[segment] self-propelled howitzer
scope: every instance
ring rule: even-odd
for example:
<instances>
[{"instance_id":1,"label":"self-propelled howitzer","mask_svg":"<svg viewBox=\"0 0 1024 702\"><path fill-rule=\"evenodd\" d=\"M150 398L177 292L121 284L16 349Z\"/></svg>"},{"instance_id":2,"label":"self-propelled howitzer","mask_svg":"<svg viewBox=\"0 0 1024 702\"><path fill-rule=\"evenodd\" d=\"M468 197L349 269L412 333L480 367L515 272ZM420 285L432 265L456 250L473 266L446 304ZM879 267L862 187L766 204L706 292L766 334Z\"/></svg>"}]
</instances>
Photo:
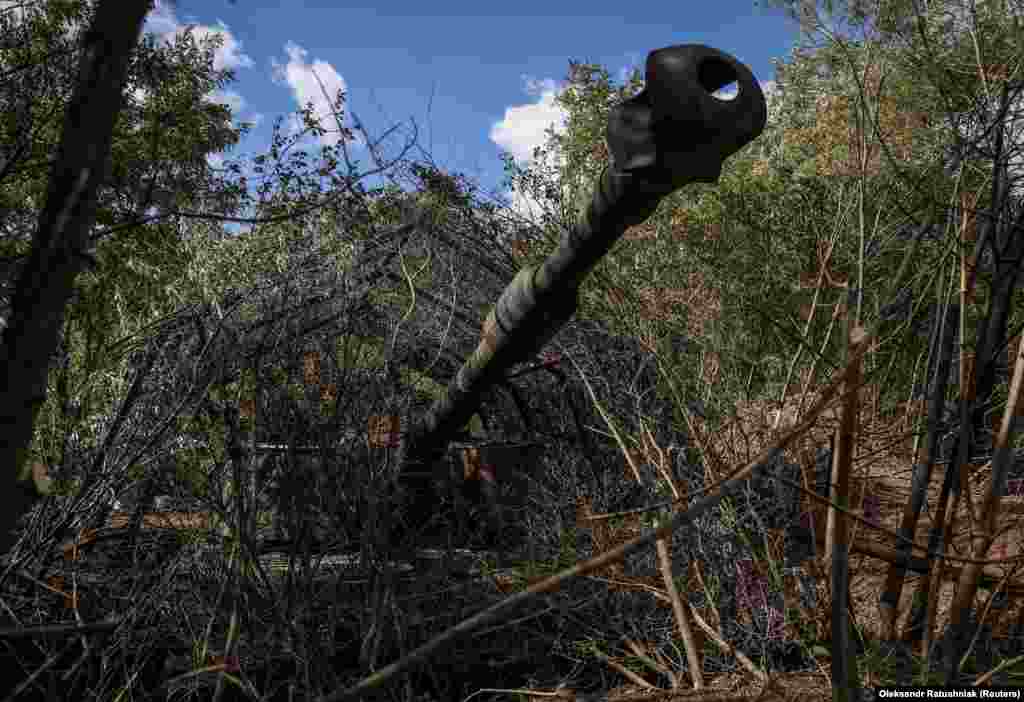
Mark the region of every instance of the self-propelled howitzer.
<instances>
[{"instance_id":1,"label":"self-propelled howitzer","mask_svg":"<svg viewBox=\"0 0 1024 702\"><path fill-rule=\"evenodd\" d=\"M523 268L506 288L484 322L479 345L428 412L409 427L402 474L412 478L441 457L452 438L477 411L483 396L510 368L537 353L577 310L578 290L583 279L628 227L641 223L653 213L661 199L690 182L716 183L725 160L759 135L766 125L767 111L763 92L750 70L729 54L701 45L677 45L653 51L647 56L645 89L637 95L612 108L605 136L611 160L596 183L590 204L571 228L565 231L556 251L539 266ZM738 86L735 96L723 99L712 94L733 82Z\"/></svg>"}]
</instances>

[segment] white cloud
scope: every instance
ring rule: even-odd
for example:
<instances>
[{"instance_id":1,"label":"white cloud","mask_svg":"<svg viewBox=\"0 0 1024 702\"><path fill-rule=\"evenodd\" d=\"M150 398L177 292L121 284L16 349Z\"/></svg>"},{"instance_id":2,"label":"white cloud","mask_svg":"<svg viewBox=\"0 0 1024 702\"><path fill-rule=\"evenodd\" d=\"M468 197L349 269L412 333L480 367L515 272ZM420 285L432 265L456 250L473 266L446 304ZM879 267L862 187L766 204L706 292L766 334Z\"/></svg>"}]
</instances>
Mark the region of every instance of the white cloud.
<instances>
[{"instance_id":1,"label":"white cloud","mask_svg":"<svg viewBox=\"0 0 1024 702\"><path fill-rule=\"evenodd\" d=\"M142 26L142 32L149 34L154 34L160 37L174 36L183 28L174 13L174 8L169 5L165 2L157 2L156 6L145 17L145 25Z\"/></svg>"},{"instance_id":2,"label":"white cloud","mask_svg":"<svg viewBox=\"0 0 1024 702\"><path fill-rule=\"evenodd\" d=\"M552 79L537 80L523 75L525 94L535 97L534 101L507 107L503 118L492 124L489 134L490 139L504 151L510 154L520 166L525 167L532 162L534 149L545 144L547 140L546 130L551 127L560 132L564 128L567 115L564 109L555 103L555 98L565 89ZM538 222L541 211L540 205L526 194L515 191L506 191L503 195L510 200L513 211L531 221Z\"/></svg>"},{"instance_id":3,"label":"white cloud","mask_svg":"<svg viewBox=\"0 0 1024 702\"><path fill-rule=\"evenodd\" d=\"M214 69L219 70L241 68L248 68L253 66L253 60L246 54L241 51L241 44L230 31L224 21L218 21L218 26L214 28L197 24L193 29L193 33L197 40L201 41L211 36L218 36L222 38L221 45L214 51Z\"/></svg>"},{"instance_id":4,"label":"white cloud","mask_svg":"<svg viewBox=\"0 0 1024 702\"><path fill-rule=\"evenodd\" d=\"M165 43L171 43L174 38L190 30L197 43L202 43L207 38L215 35L222 38L221 45L214 51L213 65L216 70L249 68L254 65L253 60L241 50L241 43L232 33L224 22L218 21L217 26L204 25L193 22L185 23L179 20L172 5L163 0L157 0L153 9L147 16L143 31L154 35ZM224 104L230 108L234 117L239 117L246 104L244 97L237 92L230 90L213 90L206 98L212 102ZM134 97L141 102L148 98L145 89L135 88Z\"/></svg>"},{"instance_id":5,"label":"white cloud","mask_svg":"<svg viewBox=\"0 0 1024 702\"><path fill-rule=\"evenodd\" d=\"M511 155L523 166L531 161L534 148L543 145L547 138L545 132L550 126L558 130L565 128L566 112L554 102L555 98L562 90L553 79L537 80L523 76L527 94L536 96L536 101L507 107L503 118L492 125L489 136L491 140Z\"/></svg>"},{"instance_id":6,"label":"white cloud","mask_svg":"<svg viewBox=\"0 0 1024 702\"><path fill-rule=\"evenodd\" d=\"M319 59L307 62L308 51L292 42L285 44L285 52L288 58L287 64L273 61L274 74L273 78L276 83L288 85L298 107L303 108L311 102L313 106L313 113L328 132L320 139L323 144L333 145L338 142L337 126L332 110L332 104L339 90L348 94L347 83L330 63ZM291 122L292 129L297 132L302 126L300 120L293 115Z\"/></svg>"},{"instance_id":7,"label":"white cloud","mask_svg":"<svg viewBox=\"0 0 1024 702\"><path fill-rule=\"evenodd\" d=\"M211 36L218 36L222 38L221 44L214 52L213 63L216 70L247 68L254 66L253 59L241 51L241 43L223 21L218 21L217 26L204 25L193 22L183 23L179 21L172 6L162 0L158 0L154 8L147 17L144 27L144 32L153 34L169 43L177 36L191 30L194 38L199 43Z\"/></svg>"},{"instance_id":8,"label":"white cloud","mask_svg":"<svg viewBox=\"0 0 1024 702\"><path fill-rule=\"evenodd\" d=\"M173 8L165 2L157 2L153 10L148 14L145 22L143 31L146 33L152 33L160 37L164 37L175 34L180 30L182 26L178 21L175 15Z\"/></svg>"}]
</instances>

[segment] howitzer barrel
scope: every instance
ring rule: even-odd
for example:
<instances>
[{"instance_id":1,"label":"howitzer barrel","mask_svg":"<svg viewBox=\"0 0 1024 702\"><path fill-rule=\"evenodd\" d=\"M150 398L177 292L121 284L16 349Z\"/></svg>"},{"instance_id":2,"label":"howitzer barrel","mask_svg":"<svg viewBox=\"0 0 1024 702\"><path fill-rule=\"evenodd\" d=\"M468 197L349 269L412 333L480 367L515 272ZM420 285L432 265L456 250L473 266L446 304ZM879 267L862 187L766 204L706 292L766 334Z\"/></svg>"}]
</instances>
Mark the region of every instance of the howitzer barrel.
<instances>
[{"instance_id":1,"label":"howitzer barrel","mask_svg":"<svg viewBox=\"0 0 1024 702\"><path fill-rule=\"evenodd\" d=\"M729 54L701 45L678 45L653 51L647 56L645 90L611 109L606 135L611 162L599 178L589 206L574 225L564 233L556 251L539 266L523 268L504 291L484 323L478 347L425 416L410 427L403 469L408 473L434 461L479 407L483 395L514 365L524 361L540 350L576 311L579 284L628 227L646 221L663 198L689 182L716 182L725 160L759 135L764 129L768 112L763 94L751 71ZM731 99L719 99L713 93L735 81L738 93Z\"/></svg>"}]
</instances>

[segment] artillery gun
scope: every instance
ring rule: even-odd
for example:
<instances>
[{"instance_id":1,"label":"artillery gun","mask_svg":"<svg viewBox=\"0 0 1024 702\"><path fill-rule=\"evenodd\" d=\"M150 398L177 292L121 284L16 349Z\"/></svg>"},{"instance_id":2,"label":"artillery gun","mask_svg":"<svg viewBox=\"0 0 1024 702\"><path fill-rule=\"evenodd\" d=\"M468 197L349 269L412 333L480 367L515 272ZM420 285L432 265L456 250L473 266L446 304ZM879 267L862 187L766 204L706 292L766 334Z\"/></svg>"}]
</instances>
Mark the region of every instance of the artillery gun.
<instances>
[{"instance_id":1,"label":"artillery gun","mask_svg":"<svg viewBox=\"0 0 1024 702\"><path fill-rule=\"evenodd\" d=\"M487 395L518 364L533 358L576 312L579 288L585 277L629 227L644 222L666 196L690 182L716 183L725 160L762 133L767 117L765 98L750 70L728 54L702 45L678 45L656 50L647 55L645 90L611 109L605 137L611 161L596 182L591 201L575 223L564 231L557 250L539 265L523 268L502 292L484 322L478 345L437 399L422 415L402 422L405 434L395 452L390 440L372 447L370 431L366 441L344 443L336 431L332 435L339 464L330 472L319 466L318 475L349 476L348 466L371 465L370 452L387 445L387 461L395 465L407 523L421 527L434 518L440 498L435 486L446 481L448 494L461 493L466 472L453 475L448 449L454 447L469 453L480 444L460 434ZM260 400L255 396L237 411L252 421L252 448L257 455L251 470L238 461L239 473L224 484L243 484L253 499L271 479L262 474L285 473L285 456L302 454L310 467L319 460L320 452L299 445L318 442L313 435L263 436L265 416L286 424L288 415L300 416L262 390ZM224 360L207 365L225 383L257 359L273 355L277 337L272 324L257 320L231 329L232 348L213 355ZM282 293L281 305L298 317L293 326L310 330L328 325L331 319L350 316L350 309L340 313L312 296L298 305ZM353 405L370 403L374 406L394 389L395 379L365 377L364 395L348 405L354 417L362 414ZM478 469L481 479L469 487L495 516L495 494L502 477ZM382 267L366 263L351 289L373 288ZM520 450L530 463L536 463L533 445L491 447L507 454ZM184 319L166 333L191 339L193 322ZM367 520L358 507L352 507L353 533L361 532ZM314 485L301 470L287 481L309 491ZM733 82L738 88L732 99L720 99L714 93ZM397 420L389 399L387 415L362 418ZM407 232L418 227L415 220L398 228ZM487 462L477 455L478 468ZM360 297L349 290L348 299Z\"/></svg>"},{"instance_id":2,"label":"artillery gun","mask_svg":"<svg viewBox=\"0 0 1024 702\"><path fill-rule=\"evenodd\" d=\"M438 464L443 466L446 449L480 405L483 396L517 364L536 354L575 313L580 285L590 271L628 227L646 221L664 197L690 182L716 183L725 160L759 135L766 124L767 112L764 97L752 73L732 56L701 45L680 45L653 51L646 60L646 89L611 110L606 137L611 163L596 182L592 200L577 222L565 231L557 250L539 266L522 269L504 291L483 324L480 343L433 406L408 429L400 455L400 482L410 489L412 518L430 513L436 504L431 492ZM268 331L261 335L232 334L231 358L240 355L239 346L258 357L274 339ZM197 341L203 349L209 340L197 319L184 316L168 326L166 338L191 338L191 327L200 325ZM234 415L235 435L229 451L236 476L241 476L242 456L238 417ZM713 94L734 81L737 85L736 97L724 101ZM236 503L239 526L244 518L255 520L240 497ZM199 375L199 368L180 363L171 372ZM153 367L156 351L139 357L138 366ZM43 493L47 476L41 472L32 479L38 492ZM227 374L218 364L209 363L209 372ZM190 387L186 381L174 387Z\"/></svg>"},{"instance_id":3,"label":"artillery gun","mask_svg":"<svg viewBox=\"0 0 1024 702\"><path fill-rule=\"evenodd\" d=\"M412 515L427 516L436 502L431 487L444 469L440 467L447 447L479 407L483 397L512 367L536 354L567 322L577 310L578 291L583 279L628 227L645 222L663 198L688 183L716 183L725 160L762 133L768 116L765 98L751 71L729 54L701 45L678 45L651 51L646 60L645 89L611 109L605 137L611 160L596 183L590 204L571 227L564 231L557 250L538 266L523 268L508 285L485 320L477 348L452 379L442 395L422 418L414 419L407 433L401 459L399 482L411 496ZM731 83L738 85L736 95L726 100L714 94Z\"/></svg>"}]
</instances>

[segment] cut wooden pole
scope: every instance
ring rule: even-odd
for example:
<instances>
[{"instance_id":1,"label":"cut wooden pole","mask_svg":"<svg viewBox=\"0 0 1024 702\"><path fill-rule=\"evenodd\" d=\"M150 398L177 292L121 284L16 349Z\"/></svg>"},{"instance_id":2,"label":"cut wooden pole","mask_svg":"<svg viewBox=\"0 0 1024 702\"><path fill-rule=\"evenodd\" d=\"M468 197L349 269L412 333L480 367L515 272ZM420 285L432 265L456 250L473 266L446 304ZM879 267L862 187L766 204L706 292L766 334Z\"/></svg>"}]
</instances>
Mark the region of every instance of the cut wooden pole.
<instances>
[{"instance_id":1,"label":"cut wooden pole","mask_svg":"<svg viewBox=\"0 0 1024 702\"><path fill-rule=\"evenodd\" d=\"M938 456L940 437L938 427L945 404L945 397L955 334L954 322L959 311L958 305L949 305L943 323L943 331L939 348L939 360L936 368L928 415L928 451L924 461L913 466L910 498L905 505L898 532L902 540L895 545L900 553L910 555L910 543L914 538L918 522L926 497L934 466ZM879 603L879 614L881 625L880 637L884 640L894 639L897 610L904 583L905 566L891 561Z\"/></svg>"},{"instance_id":2,"label":"cut wooden pole","mask_svg":"<svg viewBox=\"0 0 1024 702\"><path fill-rule=\"evenodd\" d=\"M686 656L694 689L701 689L705 687L702 670L702 662L697 648L688 613L687 608L683 606L683 596L679 593L672 576L672 564L668 548L668 539L661 538L656 542L656 546L660 567L666 589L670 596L677 625L683 639Z\"/></svg>"},{"instance_id":3,"label":"cut wooden pole","mask_svg":"<svg viewBox=\"0 0 1024 702\"><path fill-rule=\"evenodd\" d=\"M995 452L987 494L981 514L982 520L981 529L972 542L972 558L979 560L985 559L994 538L1001 499L1006 487L1008 469L1013 457L1010 442L1015 412L1024 384L1024 341L1018 347L1018 353L1005 412L995 444ZM960 640L968 621L984 563L966 563L961 571L955 598L952 606L951 631L954 641ZM947 661L947 665L958 667L959 660ZM968 490L970 486L964 485L962 490ZM954 670L947 671L947 675L954 674Z\"/></svg>"},{"instance_id":4,"label":"cut wooden pole","mask_svg":"<svg viewBox=\"0 0 1024 702\"><path fill-rule=\"evenodd\" d=\"M974 268L974 256L968 258L967 249L976 237L973 221L968 215L969 206L965 195L961 195L960 255L959 320L959 343L960 433L958 454L948 466L936 511L937 519L929 537L929 551L944 549L952 543L960 496L966 496L968 503L968 514L973 515L969 492L963 492L968 486L967 478L972 426L970 420L971 404L975 400L974 365L974 354L968 352L966 337L966 320L968 313L968 305L973 304L972 290L974 283L969 273ZM941 557L937 567L920 580L914 603L924 611L921 645L922 657L927 660L930 651L937 612L937 601L947 566L946 559ZM917 616L916 610L911 617Z\"/></svg>"},{"instance_id":5,"label":"cut wooden pole","mask_svg":"<svg viewBox=\"0 0 1024 702\"><path fill-rule=\"evenodd\" d=\"M849 334L848 358L852 359L851 370L844 383L842 413L833 464L833 480L826 538L826 554L831 559L832 603L832 649L834 698L839 702L857 698L860 683L856 665L851 655L850 622L848 607L849 545L848 518L836 508L849 509L850 474L856 437L858 428L862 354L859 353L867 335L862 327L854 326ZM832 536L832 544L828 543L828 536Z\"/></svg>"},{"instance_id":6,"label":"cut wooden pole","mask_svg":"<svg viewBox=\"0 0 1024 702\"><path fill-rule=\"evenodd\" d=\"M970 498L970 494L962 491L967 485L967 472L970 443L970 403L974 401L974 356L967 351L966 332L966 319L969 305L972 301L971 288L972 284L967 273L974 263L968 261L967 248L974 235L969 233L966 197L961 196L962 221L960 228L960 279L959 332L960 346L959 369L960 407L960 437L958 454L948 466L936 511L937 519L929 537L929 550L933 551L951 544L960 497L965 494ZM937 612L937 600L947 565L946 558L940 558L936 568L919 581L914 600L916 607L923 608L924 616L921 643L922 658L927 659L930 651ZM912 619L918 615L917 611L911 611Z\"/></svg>"}]
</instances>

